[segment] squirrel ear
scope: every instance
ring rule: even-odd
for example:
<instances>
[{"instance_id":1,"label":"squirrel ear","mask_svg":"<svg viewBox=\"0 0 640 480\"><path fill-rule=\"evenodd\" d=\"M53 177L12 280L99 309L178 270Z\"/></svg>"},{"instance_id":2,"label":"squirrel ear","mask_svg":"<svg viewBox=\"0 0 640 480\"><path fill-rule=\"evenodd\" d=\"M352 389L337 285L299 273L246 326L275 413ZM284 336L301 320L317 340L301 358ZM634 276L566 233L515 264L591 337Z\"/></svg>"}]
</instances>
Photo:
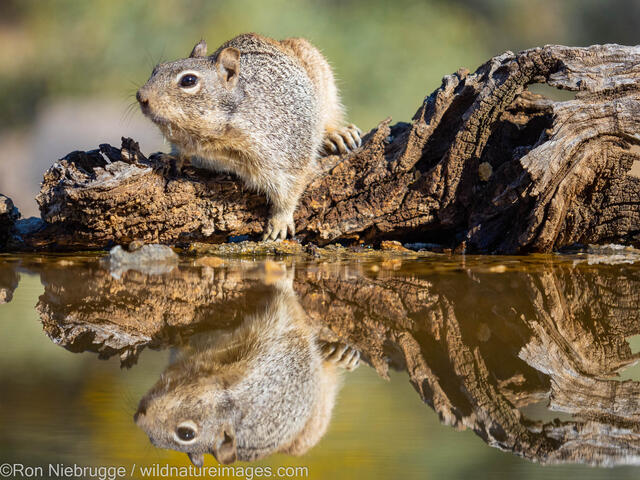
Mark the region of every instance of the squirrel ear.
<instances>
[{"instance_id":1,"label":"squirrel ear","mask_svg":"<svg viewBox=\"0 0 640 480\"><path fill-rule=\"evenodd\" d=\"M205 57L207 53L207 45L205 40L200 40L193 48L188 58Z\"/></svg>"},{"instance_id":2,"label":"squirrel ear","mask_svg":"<svg viewBox=\"0 0 640 480\"><path fill-rule=\"evenodd\" d=\"M194 466L200 468L204 465L204 456L202 453L198 454L194 453L188 453L187 455Z\"/></svg>"},{"instance_id":3,"label":"squirrel ear","mask_svg":"<svg viewBox=\"0 0 640 480\"><path fill-rule=\"evenodd\" d=\"M217 69L223 81L227 82L229 87L233 87L236 83L239 75L240 59L240 51L232 47L228 47L220 51L216 60Z\"/></svg>"},{"instance_id":4,"label":"squirrel ear","mask_svg":"<svg viewBox=\"0 0 640 480\"><path fill-rule=\"evenodd\" d=\"M233 431L228 428L224 428L217 436L214 440L213 446L211 452L218 462L225 465L235 462L237 459L236 440Z\"/></svg>"}]
</instances>

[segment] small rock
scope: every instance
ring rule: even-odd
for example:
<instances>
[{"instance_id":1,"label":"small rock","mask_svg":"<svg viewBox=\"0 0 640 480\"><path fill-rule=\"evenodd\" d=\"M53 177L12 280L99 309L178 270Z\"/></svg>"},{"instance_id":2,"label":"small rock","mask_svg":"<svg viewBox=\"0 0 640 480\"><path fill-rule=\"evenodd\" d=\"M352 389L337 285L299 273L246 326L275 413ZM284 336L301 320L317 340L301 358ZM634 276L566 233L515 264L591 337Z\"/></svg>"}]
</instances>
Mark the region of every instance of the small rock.
<instances>
[{"instance_id":1,"label":"small rock","mask_svg":"<svg viewBox=\"0 0 640 480\"><path fill-rule=\"evenodd\" d=\"M19 217L19 213L17 209L10 198L4 195L0 194L0 216L5 216L9 218L17 219Z\"/></svg>"},{"instance_id":2,"label":"small rock","mask_svg":"<svg viewBox=\"0 0 640 480\"><path fill-rule=\"evenodd\" d=\"M393 240L385 240L387 241L382 241L380 245L380 249L384 251L395 251L410 252L410 250L404 247L401 243L401 242Z\"/></svg>"},{"instance_id":3,"label":"small rock","mask_svg":"<svg viewBox=\"0 0 640 480\"><path fill-rule=\"evenodd\" d=\"M308 243L304 249L305 252L315 258L319 258L321 256L319 251L319 247L316 244L312 243Z\"/></svg>"},{"instance_id":4,"label":"small rock","mask_svg":"<svg viewBox=\"0 0 640 480\"><path fill-rule=\"evenodd\" d=\"M130 242L128 246L128 251L131 252L137 251L145 245L145 242L141 240L135 240L131 242Z\"/></svg>"},{"instance_id":5,"label":"small rock","mask_svg":"<svg viewBox=\"0 0 640 480\"><path fill-rule=\"evenodd\" d=\"M168 246L153 244L145 245L132 252L128 252L120 246L113 247L108 255L103 261L108 264L112 275L116 278L120 278L122 274L129 270L133 270L152 275L158 275L170 272L178 263L178 255Z\"/></svg>"},{"instance_id":6,"label":"small rock","mask_svg":"<svg viewBox=\"0 0 640 480\"><path fill-rule=\"evenodd\" d=\"M454 253L456 254L460 254L462 255L466 253L466 249L467 249L466 245L466 241L462 241L459 245L454 248Z\"/></svg>"}]
</instances>

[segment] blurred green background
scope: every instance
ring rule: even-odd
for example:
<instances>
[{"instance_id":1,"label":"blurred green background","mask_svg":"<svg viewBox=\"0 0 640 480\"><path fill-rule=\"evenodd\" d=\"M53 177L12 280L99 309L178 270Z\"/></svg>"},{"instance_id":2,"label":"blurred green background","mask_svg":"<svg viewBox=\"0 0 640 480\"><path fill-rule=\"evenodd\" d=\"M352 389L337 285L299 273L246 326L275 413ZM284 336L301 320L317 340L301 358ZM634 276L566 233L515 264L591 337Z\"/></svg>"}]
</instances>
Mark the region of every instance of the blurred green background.
<instances>
[{"instance_id":1,"label":"blurred green background","mask_svg":"<svg viewBox=\"0 0 640 480\"><path fill-rule=\"evenodd\" d=\"M43 171L54 161L71 150L92 148L103 142L118 143L122 134L138 139L145 152L166 148L155 128L140 115L132 95L147 78L155 62L185 56L197 40L205 37L211 49L240 32L253 31L277 38L305 35L325 53L336 71L350 119L366 131L391 114L396 121L409 120L423 98L439 86L442 76L463 67L472 69L503 50L518 50L550 43L578 45L613 42L636 45L640 20L640 0L397 0L393 2L369 0L328 0L272 1L250 0L216 1L194 0L1 0L0 5L0 190L13 198L25 216L38 214L34 199Z\"/></svg>"}]
</instances>

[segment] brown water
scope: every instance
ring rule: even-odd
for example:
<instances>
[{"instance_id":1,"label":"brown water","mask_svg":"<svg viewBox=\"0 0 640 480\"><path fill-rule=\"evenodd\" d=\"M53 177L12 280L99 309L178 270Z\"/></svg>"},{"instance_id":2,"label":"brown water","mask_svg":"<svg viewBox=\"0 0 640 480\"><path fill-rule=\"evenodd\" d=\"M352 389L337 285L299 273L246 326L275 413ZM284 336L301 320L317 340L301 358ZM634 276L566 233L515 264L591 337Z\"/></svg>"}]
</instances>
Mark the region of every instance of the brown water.
<instances>
[{"instance_id":1,"label":"brown water","mask_svg":"<svg viewBox=\"0 0 640 480\"><path fill-rule=\"evenodd\" d=\"M11 478L28 478L15 472L15 465L44 467L44 478L53 477L48 464L124 467L124 473L112 478L167 478L164 471L147 472L144 468L191 465L184 451L217 449L218 458L235 449L236 467L270 467L274 478L638 478L640 459L640 372L636 366L640 339L640 263L616 263L613 257L590 256L470 257L437 256L420 259L369 259L325 262L181 258L179 264L129 270L111 270L95 256L24 256L0 256L0 412L0 463L11 463ZM176 437L177 428L190 428L197 438L185 442ZM235 472L235 478L260 478L251 469ZM302 470L277 473L278 467L306 467ZM208 453L204 458L206 467L219 465ZM272 451L297 450L299 457ZM251 462L240 461L252 455L265 457ZM349 371L355 360L359 352L360 366ZM99 478L87 470L82 478Z\"/></svg>"}]
</instances>

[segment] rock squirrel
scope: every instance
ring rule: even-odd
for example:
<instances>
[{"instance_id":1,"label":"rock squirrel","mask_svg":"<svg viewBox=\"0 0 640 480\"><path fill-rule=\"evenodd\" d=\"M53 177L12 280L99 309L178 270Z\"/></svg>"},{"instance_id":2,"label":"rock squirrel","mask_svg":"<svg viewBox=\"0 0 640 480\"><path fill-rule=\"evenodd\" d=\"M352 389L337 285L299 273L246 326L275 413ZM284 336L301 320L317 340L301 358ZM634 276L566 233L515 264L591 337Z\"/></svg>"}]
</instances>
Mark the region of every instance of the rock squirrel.
<instances>
[{"instance_id":1,"label":"rock squirrel","mask_svg":"<svg viewBox=\"0 0 640 480\"><path fill-rule=\"evenodd\" d=\"M194 465L202 467L205 453L210 453L222 464L256 460L276 452L301 455L315 445L326 432L340 382L338 366L351 371L358 366L360 356L357 350L340 343L318 342L317 331L309 322L293 291L291 274L284 279L278 281L266 302L233 331L213 332L192 337L189 344L182 348L158 381L140 401L134 420L147 434L154 446L186 452Z\"/></svg>"},{"instance_id":2,"label":"rock squirrel","mask_svg":"<svg viewBox=\"0 0 640 480\"><path fill-rule=\"evenodd\" d=\"M344 125L344 112L331 68L321 53L304 38L291 38L279 41L255 34L242 34L225 43L209 57L205 41L197 43L188 58L157 65L146 83L138 91L136 96L144 114L157 124L172 146L171 156L180 166L188 158L194 166L211 170L233 172L250 187L267 195L273 209L262 239L282 239L295 234L293 215L301 195L316 173L318 157L323 154L342 153L355 149L361 144L360 131L353 125Z\"/></svg>"}]
</instances>

